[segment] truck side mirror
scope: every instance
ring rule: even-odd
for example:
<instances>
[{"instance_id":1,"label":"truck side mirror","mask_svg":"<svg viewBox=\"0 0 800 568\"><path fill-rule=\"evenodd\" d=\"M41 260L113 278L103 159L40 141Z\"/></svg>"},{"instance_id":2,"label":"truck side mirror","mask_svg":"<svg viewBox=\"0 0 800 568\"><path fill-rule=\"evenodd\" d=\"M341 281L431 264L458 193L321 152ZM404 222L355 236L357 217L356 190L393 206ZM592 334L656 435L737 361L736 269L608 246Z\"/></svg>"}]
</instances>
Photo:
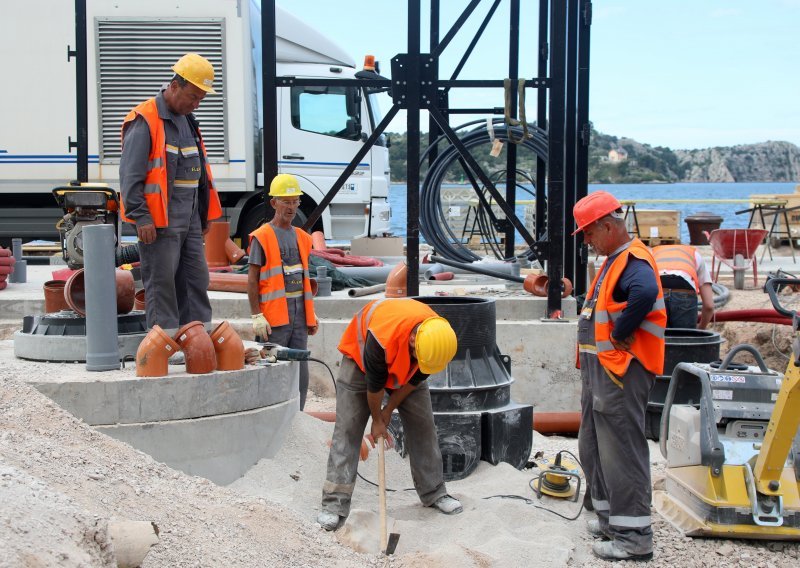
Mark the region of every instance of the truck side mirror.
<instances>
[{"instance_id":1,"label":"truck side mirror","mask_svg":"<svg viewBox=\"0 0 800 568\"><path fill-rule=\"evenodd\" d=\"M361 130L361 123L353 119L348 119L346 123L345 132L345 138L352 140L357 140L361 138L362 131Z\"/></svg>"}]
</instances>

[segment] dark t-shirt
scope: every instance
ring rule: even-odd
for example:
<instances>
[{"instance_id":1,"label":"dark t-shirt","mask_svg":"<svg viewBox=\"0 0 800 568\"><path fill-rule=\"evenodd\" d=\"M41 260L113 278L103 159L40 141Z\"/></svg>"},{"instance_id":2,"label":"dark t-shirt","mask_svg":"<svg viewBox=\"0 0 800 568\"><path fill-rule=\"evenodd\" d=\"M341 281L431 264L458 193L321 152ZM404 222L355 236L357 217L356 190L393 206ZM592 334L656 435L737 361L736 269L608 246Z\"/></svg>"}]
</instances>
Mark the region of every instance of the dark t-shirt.
<instances>
[{"instance_id":1,"label":"dark t-shirt","mask_svg":"<svg viewBox=\"0 0 800 568\"><path fill-rule=\"evenodd\" d=\"M368 391L374 393L379 392L385 388L388 376L388 365L385 350L371 332L368 332L364 353L364 365ZM418 370L409 381L411 384L416 386L422 383L429 375L425 374Z\"/></svg>"}]
</instances>

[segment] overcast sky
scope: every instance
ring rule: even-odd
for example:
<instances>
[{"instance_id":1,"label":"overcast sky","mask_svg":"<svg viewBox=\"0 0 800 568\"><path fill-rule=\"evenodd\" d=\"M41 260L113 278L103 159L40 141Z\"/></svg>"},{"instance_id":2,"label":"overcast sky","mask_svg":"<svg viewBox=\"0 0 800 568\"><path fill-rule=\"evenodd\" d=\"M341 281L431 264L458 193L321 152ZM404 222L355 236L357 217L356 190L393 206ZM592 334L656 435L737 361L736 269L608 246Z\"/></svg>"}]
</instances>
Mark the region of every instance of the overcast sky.
<instances>
[{"instance_id":1,"label":"overcast sky","mask_svg":"<svg viewBox=\"0 0 800 568\"><path fill-rule=\"evenodd\" d=\"M643 143L688 149L782 140L800 145L800 0L595 0L591 42L590 117L597 129L608 134L631 137ZM384 75L389 75L389 61L395 54L407 52L406 0L278 0L278 4L337 42L360 63L367 52L376 55ZM503 1L460 78L503 79L508 73L508 0ZM520 75L536 77L537 1L522 0ZM448 78L492 2L484 0L441 58L441 75ZM451 106L503 106L502 90L451 90ZM468 0L442 0L441 37L452 24ZM423 52L427 51L429 1L423 0ZM535 118L535 91L529 90L529 121ZM391 124L389 131L405 131L404 115ZM423 130L427 130L427 118L423 116Z\"/></svg>"}]
</instances>

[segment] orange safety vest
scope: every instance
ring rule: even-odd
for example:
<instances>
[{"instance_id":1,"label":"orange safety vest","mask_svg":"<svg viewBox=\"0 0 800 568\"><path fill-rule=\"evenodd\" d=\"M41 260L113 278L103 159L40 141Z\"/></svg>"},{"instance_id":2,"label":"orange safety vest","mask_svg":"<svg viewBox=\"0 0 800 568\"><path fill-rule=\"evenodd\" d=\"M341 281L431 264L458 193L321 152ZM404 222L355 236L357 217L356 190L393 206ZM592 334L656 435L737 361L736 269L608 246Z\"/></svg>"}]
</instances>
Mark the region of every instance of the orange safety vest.
<instances>
[{"instance_id":1,"label":"orange safety vest","mask_svg":"<svg viewBox=\"0 0 800 568\"><path fill-rule=\"evenodd\" d=\"M166 143L164 124L158 113L157 104L154 97L141 103L128 113L123 122L122 129L123 137L126 125L136 119L137 116L142 116L147 123L150 131L151 144L148 165L148 170L145 178L144 192L147 205L155 226L161 228L168 226L168 185ZM206 220L216 219L222 216L222 210L220 201L214 185L213 178L206 151L202 138L198 129L199 143L206 169L209 192L209 205ZM136 221L125 216L124 203L120 198L120 214L123 221L131 223Z\"/></svg>"},{"instance_id":2,"label":"orange safety vest","mask_svg":"<svg viewBox=\"0 0 800 568\"><path fill-rule=\"evenodd\" d=\"M680 271L687 274L691 278L696 292L699 292L699 282L696 267L695 249L687 245L661 245L651 249L659 271L669 270L672 271Z\"/></svg>"},{"instance_id":3,"label":"orange safety vest","mask_svg":"<svg viewBox=\"0 0 800 568\"><path fill-rule=\"evenodd\" d=\"M271 326L275 327L289 324L288 304L286 298L283 265L277 237L270 223L265 223L250 234L251 241L256 238L264 251L265 261L260 270L259 281L259 308ZM308 260L312 246L312 240L309 234L295 227L299 253L303 270L303 294L307 326L316 326L316 319L313 304L313 296L311 288Z\"/></svg>"},{"instance_id":4,"label":"orange safety vest","mask_svg":"<svg viewBox=\"0 0 800 568\"><path fill-rule=\"evenodd\" d=\"M603 367L619 377L626 373L631 361L634 357L650 372L657 375L662 374L664 366L665 332L667 317L660 281L657 277L658 295L650 311L640 325L634 332L632 345L628 351L617 350L610 341L615 321L627 305L627 302L616 302L613 298L613 291L628 262L630 255L648 262L657 276L656 264L650 251L639 239L633 239L628 247L615 258L605 275L599 291L595 308L595 342L598 359ZM609 259L607 259L596 275L590 289L590 294L594 293L596 283ZM588 296L587 302L592 298Z\"/></svg>"},{"instance_id":5,"label":"orange safety vest","mask_svg":"<svg viewBox=\"0 0 800 568\"><path fill-rule=\"evenodd\" d=\"M365 305L353 318L346 329L338 347L339 351L353 360L361 370L365 372L364 360L363 356L368 332L370 332L385 350L388 369L388 375L385 388L396 389L408 383L418 370L418 363L411 358L409 343L411 334L415 326L438 314L427 305L413 299L400 298L376 300Z\"/></svg>"}]
</instances>

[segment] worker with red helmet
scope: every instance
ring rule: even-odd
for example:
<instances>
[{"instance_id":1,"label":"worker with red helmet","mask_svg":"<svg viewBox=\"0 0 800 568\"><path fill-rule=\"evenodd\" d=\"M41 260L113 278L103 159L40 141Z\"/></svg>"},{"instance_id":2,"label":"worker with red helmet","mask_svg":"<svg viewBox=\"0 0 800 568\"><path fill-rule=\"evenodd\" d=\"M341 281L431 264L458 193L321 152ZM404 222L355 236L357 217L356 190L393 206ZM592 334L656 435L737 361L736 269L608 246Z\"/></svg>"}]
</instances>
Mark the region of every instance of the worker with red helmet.
<instances>
[{"instance_id":1,"label":"worker with red helmet","mask_svg":"<svg viewBox=\"0 0 800 568\"><path fill-rule=\"evenodd\" d=\"M582 384L579 450L597 520L589 521L588 528L592 535L607 539L594 542L593 551L596 556L609 560L647 560L652 558L652 533L650 515L651 491L649 449L645 434L645 416L649 394L657 374L663 373L666 315L657 267L650 251L638 238L631 239L626 227L619 201L606 191L597 191L576 202L573 213L578 229L572 234L583 233L583 240L598 254L606 257L589 288L578 322L578 345Z\"/></svg>"}]
</instances>

